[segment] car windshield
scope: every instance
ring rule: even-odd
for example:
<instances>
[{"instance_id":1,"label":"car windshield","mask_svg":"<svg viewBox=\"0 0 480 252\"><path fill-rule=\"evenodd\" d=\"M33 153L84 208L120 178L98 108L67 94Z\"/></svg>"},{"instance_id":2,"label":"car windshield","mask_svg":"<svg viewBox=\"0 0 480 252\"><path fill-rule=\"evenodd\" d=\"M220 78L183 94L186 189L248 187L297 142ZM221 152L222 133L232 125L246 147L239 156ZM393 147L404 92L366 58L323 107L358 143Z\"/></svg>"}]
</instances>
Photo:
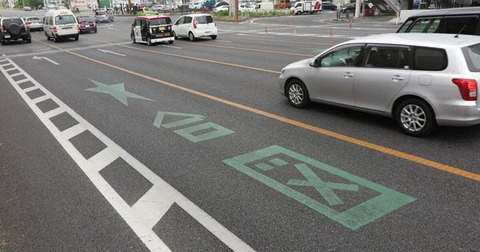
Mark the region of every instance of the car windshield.
<instances>
[{"instance_id":1,"label":"car windshield","mask_svg":"<svg viewBox=\"0 0 480 252\"><path fill-rule=\"evenodd\" d=\"M159 25L170 24L172 23L170 18L162 18L160 19L154 19L150 20L150 25L152 26Z\"/></svg>"},{"instance_id":2,"label":"car windshield","mask_svg":"<svg viewBox=\"0 0 480 252\"><path fill-rule=\"evenodd\" d=\"M76 23L75 17L72 15L60 15L55 17L55 22L58 24L67 24Z\"/></svg>"},{"instance_id":3,"label":"car windshield","mask_svg":"<svg viewBox=\"0 0 480 252\"><path fill-rule=\"evenodd\" d=\"M106 15L106 12L102 11L98 11L94 14L98 16L101 15Z\"/></svg>"},{"instance_id":4,"label":"car windshield","mask_svg":"<svg viewBox=\"0 0 480 252\"><path fill-rule=\"evenodd\" d=\"M204 24L213 23L213 18L210 16L197 16L196 19L198 24Z\"/></svg>"},{"instance_id":5,"label":"car windshield","mask_svg":"<svg viewBox=\"0 0 480 252\"><path fill-rule=\"evenodd\" d=\"M37 17L30 17L25 19L27 20L25 21L31 21L29 22L34 21L39 21L41 20Z\"/></svg>"}]
</instances>

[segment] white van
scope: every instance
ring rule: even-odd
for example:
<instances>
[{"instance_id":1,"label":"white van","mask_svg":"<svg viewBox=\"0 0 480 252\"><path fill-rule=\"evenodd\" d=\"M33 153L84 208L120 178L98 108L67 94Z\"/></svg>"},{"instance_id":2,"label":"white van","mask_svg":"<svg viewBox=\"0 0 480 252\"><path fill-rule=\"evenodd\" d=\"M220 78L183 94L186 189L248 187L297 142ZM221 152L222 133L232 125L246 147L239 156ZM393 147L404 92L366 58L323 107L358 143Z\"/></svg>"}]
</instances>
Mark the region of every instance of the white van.
<instances>
[{"instance_id":1,"label":"white van","mask_svg":"<svg viewBox=\"0 0 480 252\"><path fill-rule=\"evenodd\" d=\"M274 10L274 7L273 2L264 2L260 3L257 3L255 7L256 10L260 10L265 11L270 10Z\"/></svg>"},{"instance_id":2,"label":"white van","mask_svg":"<svg viewBox=\"0 0 480 252\"><path fill-rule=\"evenodd\" d=\"M47 40L53 39L54 42L56 42L60 39L65 38L73 38L78 41L80 32L77 19L75 15L69 10L49 10L45 15L43 19L43 27Z\"/></svg>"}]
</instances>

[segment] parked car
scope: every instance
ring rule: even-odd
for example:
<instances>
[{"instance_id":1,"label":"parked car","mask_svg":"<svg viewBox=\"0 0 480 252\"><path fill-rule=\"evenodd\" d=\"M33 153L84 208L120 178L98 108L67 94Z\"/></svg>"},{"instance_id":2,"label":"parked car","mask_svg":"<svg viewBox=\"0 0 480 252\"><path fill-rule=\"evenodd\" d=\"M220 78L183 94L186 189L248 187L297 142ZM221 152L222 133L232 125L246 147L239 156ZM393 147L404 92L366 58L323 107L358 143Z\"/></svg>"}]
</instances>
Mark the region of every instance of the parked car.
<instances>
[{"instance_id":1,"label":"parked car","mask_svg":"<svg viewBox=\"0 0 480 252\"><path fill-rule=\"evenodd\" d=\"M39 18L41 17L33 16L31 17L25 17L24 19L26 23L30 30L31 31L33 31L38 30L43 31L43 27L42 20Z\"/></svg>"},{"instance_id":2,"label":"parked car","mask_svg":"<svg viewBox=\"0 0 480 252\"><path fill-rule=\"evenodd\" d=\"M357 4L354 3L346 5L341 8L340 12L345 13L355 13L356 5ZM368 9L371 9L369 4L366 4L365 7L366 11ZM360 7L360 12L364 11L363 10L363 4L361 4Z\"/></svg>"},{"instance_id":3,"label":"parked car","mask_svg":"<svg viewBox=\"0 0 480 252\"><path fill-rule=\"evenodd\" d=\"M30 11L33 9L29 6L24 6L23 9L25 11Z\"/></svg>"},{"instance_id":4,"label":"parked car","mask_svg":"<svg viewBox=\"0 0 480 252\"><path fill-rule=\"evenodd\" d=\"M15 17L2 17L0 20L0 41L2 45L5 45L7 42L14 41L21 39L27 43L31 43L31 35L27 25L23 18Z\"/></svg>"},{"instance_id":5,"label":"parked car","mask_svg":"<svg viewBox=\"0 0 480 252\"><path fill-rule=\"evenodd\" d=\"M432 132L437 125L458 126L480 124L480 102L478 98L478 82L480 78L480 41L477 36L467 35L436 34L404 33L395 33L362 37L333 46L315 57L290 64L282 69L279 79L279 88L293 107L301 108L307 106L312 101L393 117L404 133L413 136L425 136Z\"/></svg>"},{"instance_id":6,"label":"parked car","mask_svg":"<svg viewBox=\"0 0 480 252\"><path fill-rule=\"evenodd\" d=\"M188 37L192 42L198 38L203 37L209 37L216 40L218 32L216 25L213 18L210 14L190 14L179 17L173 26L174 37Z\"/></svg>"},{"instance_id":7,"label":"parked car","mask_svg":"<svg viewBox=\"0 0 480 252\"><path fill-rule=\"evenodd\" d=\"M189 8L193 10L200 10L201 6L202 8L202 3L200 2L193 2L195 3L190 3Z\"/></svg>"},{"instance_id":8,"label":"parked car","mask_svg":"<svg viewBox=\"0 0 480 252\"><path fill-rule=\"evenodd\" d=\"M416 14L409 17L397 31L397 33L411 33L415 32L420 33L442 33L465 34L480 35L480 7L463 7L461 8L456 8L436 10L427 11Z\"/></svg>"},{"instance_id":9,"label":"parked car","mask_svg":"<svg viewBox=\"0 0 480 252\"><path fill-rule=\"evenodd\" d=\"M172 30L172 22L169 16L139 16L134 19L131 30L130 36L133 43L146 43L151 46L156 43L165 42L172 44L175 39L174 34Z\"/></svg>"},{"instance_id":10,"label":"parked car","mask_svg":"<svg viewBox=\"0 0 480 252\"><path fill-rule=\"evenodd\" d=\"M95 19L96 23L105 23L114 22L114 16L110 13L104 10L97 10L95 13Z\"/></svg>"},{"instance_id":11,"label":"parked car","mask_svg":"<svg viewBox=\"0 0 480 252\"><path fill-rule=\"evenodd\" d=\"M97 27L95 19L95 17L91 16L77 16L78 23L79 25L80 33L87 33L92 32L97 33Z\"/></svg>"},{"instance_id":12,"label":"parked car","mask_svg":"<svg viewBox=\"0 0 480 252\"><path fill-rule=\"evenodd\" d=\"M327 1L323 1L325 2L322 2L322 10L330 10L335 11L337 10L337 6L331 2Z\"/></svg>"}]
</instances>

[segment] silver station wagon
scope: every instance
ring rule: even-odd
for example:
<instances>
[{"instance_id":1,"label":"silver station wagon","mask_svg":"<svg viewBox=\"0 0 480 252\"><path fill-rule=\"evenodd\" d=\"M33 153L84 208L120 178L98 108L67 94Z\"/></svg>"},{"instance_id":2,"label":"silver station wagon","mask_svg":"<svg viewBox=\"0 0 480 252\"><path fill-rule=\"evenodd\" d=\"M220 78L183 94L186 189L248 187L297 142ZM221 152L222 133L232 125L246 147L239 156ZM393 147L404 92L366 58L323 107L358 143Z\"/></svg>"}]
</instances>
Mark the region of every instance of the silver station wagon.
<instances>
[{"instance_id":1,"label":"silver station wagon","mask_svg":"<svg viewBox=\"0 0 480 252\"><path fill-rule=\"evenodd\" d=\"M312 101L330 104L382 115L394 118L405 134L419 137L431 134L438 125L451 126L466 126L480 123L480 105L478 99L478 82L480 78L480 37L471 35L403 33L396 33L363 37L339 44L330 48L313 58L303 60L290 64L283 69L279 78L280 92L285 95L292 106L299 108L305 107Z\"/></svg>"}]
</instances>

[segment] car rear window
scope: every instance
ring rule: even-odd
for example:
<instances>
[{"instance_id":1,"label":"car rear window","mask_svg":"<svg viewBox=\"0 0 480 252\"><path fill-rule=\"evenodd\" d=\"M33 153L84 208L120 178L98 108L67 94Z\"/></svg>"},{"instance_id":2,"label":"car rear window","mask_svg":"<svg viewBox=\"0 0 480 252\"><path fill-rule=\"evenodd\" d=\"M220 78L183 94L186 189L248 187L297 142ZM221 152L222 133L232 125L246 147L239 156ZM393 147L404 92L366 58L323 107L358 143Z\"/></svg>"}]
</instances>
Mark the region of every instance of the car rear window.
<instances>
[{"instance_id":1,"label":"car rear window","mask_svg":"<svg viewBox=\"0 0 480 252\"><path fill-rule=\"evenodd\" d=\"M463 53L467 63L468 67L471 72L480 72L480 44L475 44L477 45L474 45L462 48Z\"/></svg>"},{"instance_id":2,"label":"car rear window","mask_svg":"<svg viewBox=\"0 0 480 252\"><path fill-rule=\"evenodd\" d=\"M151 26L160 25L170 24L172 23L170 18L166 17L167 18L153 19L149 21Z\"/></svg>"},{"instance_id":3,"label":"car rear window","mask_svg":"<svg viewBox=\"0 0 480 252\"><path fill-rule=\"evenodd\" d=\"M201 24L205 24L212 23L214 22L212 17L208 15L209 16L198 16L196 17L197 23Z\"/></svg>"},{"instance_id":4,"label":"car rear window","mask_svg":"<svg viewBox=\"0 0 480 252\"><path fill-rule=\"evenodd\" d=\"M447 62L448 64L446 53L444 49L434 48L418 47L414 49L414 62L415 66L414 69L418 70L439 71L444 70L447 66Z\"/></svg>"},{"instance_id":5,"label":"car rear window","mask_svg":"<svg viewBox=\"0 0 480 252\"><path fill-rule=\"evenodd\" d=\"M30 17L25 19L27 20L25 21L40 21L40 18L36 17Z\"/></svg>"},{"instance_id":6,"label":"car rear window","mask_svg":"<svg viewBox=\"0 0 480 252\"><path fill-rule=\"evenodd\" d=\"M55 23L60 25L63 24L67 24L76 23L76 20L74 16L72 15L59 15L55 17Z\"/></svg>"},{"instance_id":7,"label":"car rear window","mask_svg":"<svg viewBox=\"0 0 480 252\"><path fill-rule=\"evenodd\" d=\"M12 18L8 19L3 19L3 25L5 26L9 26L9 25L14 23L19 25L23 25L23 21L21 19L17 18Z\"/></svg>"},{"instance_id":8,"label":"car rear window","mask_svg":"<svg viewBox=\"0 0 480 252\"><path fill-rule=\"evenodd\" d=\"M78 21L81 22L93 22L95 19L92 17L78 17Z\"/></svg>"}]
</instances>

